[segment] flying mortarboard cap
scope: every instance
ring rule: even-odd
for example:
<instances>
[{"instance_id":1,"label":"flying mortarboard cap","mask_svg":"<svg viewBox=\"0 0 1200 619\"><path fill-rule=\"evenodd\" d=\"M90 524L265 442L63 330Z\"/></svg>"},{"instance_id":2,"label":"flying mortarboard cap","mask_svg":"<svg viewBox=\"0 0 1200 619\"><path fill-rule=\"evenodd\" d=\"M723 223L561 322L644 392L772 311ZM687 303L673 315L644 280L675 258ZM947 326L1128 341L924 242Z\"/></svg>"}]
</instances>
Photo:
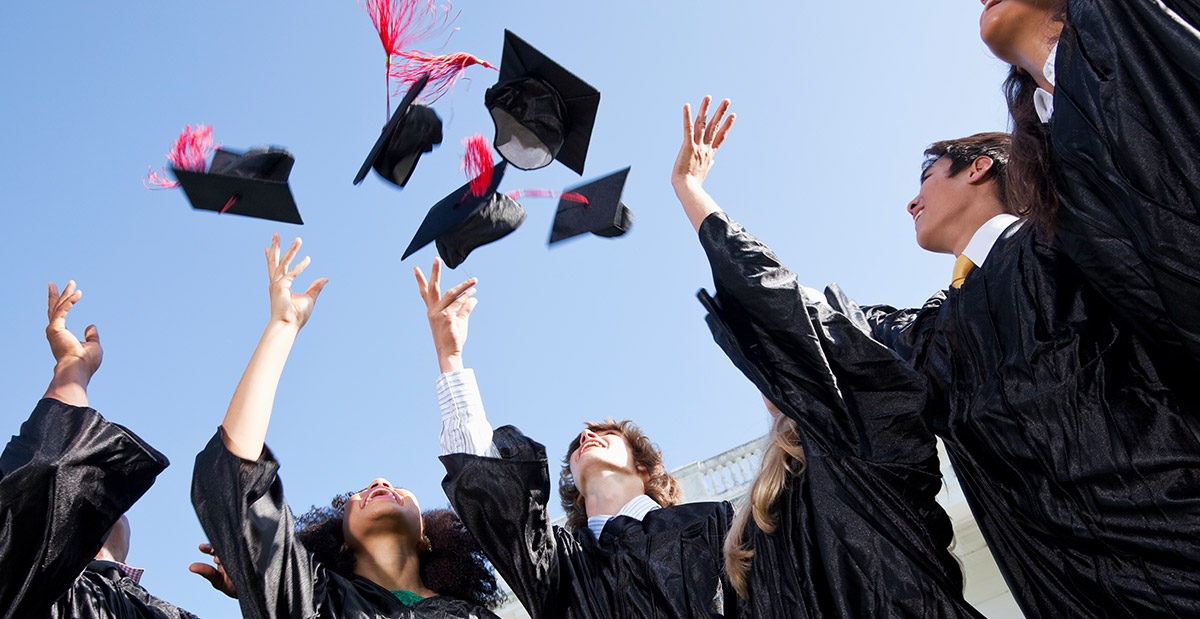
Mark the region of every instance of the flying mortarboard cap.
<instances>
[{"instance_id":1,"label":"flying mortarboard cap","mask_svg":"<svg viewBox=\"0 0 1200 619\"><path fill-rule=\"evenodd\" d=\"M427 72L411 86L386 125L354 179L354 184L359 184L372 166L385 180L404 188L423 153L429 152L442 141L442 121L433 109L414 101L428 81L430 76Z\"/></svg>"},{"instance_id":2,"label":"flying mortarboard cap","mask_svg":"<svg viewBox=\"0 0 1200 619\"><path fill-rule=\"evenodd\" d=\"M299 224L303 223L287 181L294 163L294 157L284 149L272 147L251 150L243 154L216 148L207 172L171 168L193 208Z\"/></svg>"},{"instance_id":3,"label":"flying mortarboard cap","mask_svg":"<svg viewBox=\"0 0 1200 619\"><path fill-rule=\"evenodd\" d=\"M633 214L620 200L630 167L570 190L569 193L579 194L586 198L586 203L565 197L561 197L554 220L549 243L554 243L587 232L606 237L621 236L631 228L633 221Z\"/></svg>"},{"instance_id":4,"label":"flying mortarboard cap","mask_svg":"<svg viewBox=\"0 0 1200 619\"><path fill-rule=\"evenodd\" d=\"M499 82L486 90L485 103L493 118L496 130L494 144L506 161L521 169L530 170L544 167L556 159L581 176L600 99L600 92L506 29Z\"/></svg>"},{"instance_id":5,"label":"flying mortarboard cap","mask_svg":"<svg viewBox=\"0 0 1200 619\"><path fill-rule=\"evenodd\" d=\"M506 169L506 163L502 161L493 170L491 181L483 196L475 196L470 189L469 182L441 200L431 208L402 257L404 259L435 240L440 255L448 267L454 268L463 262L469 253L476 248L499 239L514 231L524 220L526 212L515 200L496 191Z\"/></svg>"}]
</instances>

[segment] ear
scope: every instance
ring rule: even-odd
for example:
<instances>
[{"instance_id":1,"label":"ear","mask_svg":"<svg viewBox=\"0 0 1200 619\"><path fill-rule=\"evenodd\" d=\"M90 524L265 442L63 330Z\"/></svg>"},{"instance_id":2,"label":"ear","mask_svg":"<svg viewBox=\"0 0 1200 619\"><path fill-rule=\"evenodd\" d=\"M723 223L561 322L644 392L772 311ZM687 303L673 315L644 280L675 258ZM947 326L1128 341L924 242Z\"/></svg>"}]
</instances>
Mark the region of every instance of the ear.
<instances>
[{"instance_id":1,"label":"ear","mask_svg":"<svg viewBox=\"0 0 1200 619\"><path fill-rule=\"evenodd\" d=\"M967 170L968 174L967 180L969 184L975 185L979 185L991 179L989 173L995 161L990 157L985 155L976 158L972 163Z\"/></svg>"},{"instance_id":2,"label":"ear","mask_svg":"<svg viewBox=\"0 0 1200 619\"><path fill-rule=\"evenodd\" d=\"M642 480L643 484L648 483L650 478L650 474L648 470L645 466L641 465L637 465L636 468L638 475Z\"/></svg>"}]
</instances>

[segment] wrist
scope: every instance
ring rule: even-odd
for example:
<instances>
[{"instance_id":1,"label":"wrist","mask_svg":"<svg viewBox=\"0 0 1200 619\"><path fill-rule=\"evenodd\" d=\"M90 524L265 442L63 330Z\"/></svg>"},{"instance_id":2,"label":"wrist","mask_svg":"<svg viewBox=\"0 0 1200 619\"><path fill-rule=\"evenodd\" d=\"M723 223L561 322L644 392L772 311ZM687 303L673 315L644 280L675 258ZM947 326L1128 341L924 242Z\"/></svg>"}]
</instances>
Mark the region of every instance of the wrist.
<instances>
[{"instance_id":1,"label":"wrist","mask_svg":"<svg viewBox=\"0 0 1200 619\"><path fill-rule=\"evenodd\" d=\"M439 365L441 373L446 373L461 370L465 367L462 360L462 353L457 353L455 354L439 354Z\"/></svg>"},{"instance_id":2,"label":"wrist","mask_svg":"<svg viewBox=\"0 0 1200 619\"><path fill-rule=\"evenodd\" d=\"M277 318L273 318L269 320L264 332L264 336L269 334L295 337L298 333L300 329L300 325Z\"/></svg>"},{"instance_id":3,"label":"wrist","mask_svg":"<svg viewBox=\"0 0 1200 619\"><path fill-rule=\"evenodd\" d=\"M68 380L74 382L81 382L84 386L89 382L91 377L95 372L97 368L93 366L90 362L80 357L71 356L56 360L54 368L54 375L57 380Z\"/></svg>"}]
</instances>

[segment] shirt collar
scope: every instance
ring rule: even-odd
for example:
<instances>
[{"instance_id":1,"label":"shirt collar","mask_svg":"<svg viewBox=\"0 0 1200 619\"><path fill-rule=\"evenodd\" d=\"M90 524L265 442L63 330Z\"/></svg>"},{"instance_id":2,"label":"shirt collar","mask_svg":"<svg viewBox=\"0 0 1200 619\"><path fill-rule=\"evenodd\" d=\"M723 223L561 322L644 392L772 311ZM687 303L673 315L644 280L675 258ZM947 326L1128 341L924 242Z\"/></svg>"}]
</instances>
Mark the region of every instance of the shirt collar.
<instances>
[{"instance_id":1,"label":"shirt collar","mask_svg":"<svg viewBox=\"0 0 1200 619\"><path fill-rule=\"evenodd\" d=\"M651 511L662 508L659 504L644 493L631 499L616 515L599 515L589 517L587 522L589 530L593 533L594 537L598 539L608 521L617 516L627 516L640 521Z\"/></svg>"},{"instance_id":2,"label":"shirt collar","mask_svg":"<svg viewBox=\"0 0 1200 619\"><path fill-rule=\"evenodd\" d=\"M1034 103L1035 109L1042 123L1048 123L1052 117L1054 109L1052 93L1042 88L1038 87L1034 94ZM1043 67L1043 74L1051 86L1056 85L1055 65L1058 43L1056 42L1050 51L1046 62Z\"/></svg>"},{"instance_id":3,"label":"shirt collar","mask_svg":"<svg viewBox=\"0 0 1200 619\"><path fill-rule=\"evenodd\" d=\"M1003 213L993 217L983 224L973 235L963 252L975 266L982 266L995 242L1004 231L1018 219L1015 215Z\"/></svg>"},{"instance_id":4,"label":"shirt collar","mask_svg":"<svg viewBox=\"0 0 1200 619\"><path fill-rule=\"evenodd\" d=\"M105 568L117 570L125 577L131 580L135 584L140 584L140 580L145 570L141 568L135 568L120 562L107 560L95 559L87 566L93 571L100 571Z\"/></svg>"}]
</instances>

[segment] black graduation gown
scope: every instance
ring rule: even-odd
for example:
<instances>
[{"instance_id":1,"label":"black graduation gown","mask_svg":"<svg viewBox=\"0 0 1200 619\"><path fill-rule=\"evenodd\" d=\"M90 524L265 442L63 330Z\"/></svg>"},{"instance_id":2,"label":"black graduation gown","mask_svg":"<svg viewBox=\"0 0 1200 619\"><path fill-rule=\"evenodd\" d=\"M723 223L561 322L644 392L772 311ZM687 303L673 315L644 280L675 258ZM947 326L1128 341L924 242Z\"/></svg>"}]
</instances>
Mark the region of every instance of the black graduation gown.
<instances>
[{"instance_id":1,"label":"black graduation gown","mask_svg":"<svg viewBox=\"0 0 1200 619\"><path fill-rule=\"evenodd\" d=\"M48 617L55 619L196 619L196 616L150 594L146 590L122 573L115 563L94 559L75 581L69 592L57 601Z\"/></svg>"},{"instance_id":2,"label":"black graduation gown","mask_svg":"<svg viewBox=\"0 0 1200 619\"><path fill-rule=\"evenodd\" d=\"M247 619L285 619L294 617L332 619L497 619L492 612L468 602L444 596L429 597L409 607L401 603L390 591L361 576L345 578L316 561L297 538L292 513L284 497L276 460L266 447L258 461L242 460L225 449L220 429L196 459L192 487L192 501L202 527L236 589L243 616Z\"/></svg>"},{"instance_id":3,"label":"black graduation gown","mask_svg":"<svg viewBox=\"0 0 1200 619\"><path fill-rule=\"evenodd\" d=\"M550 496L549 470L544 447L510 425L496 429L493 440L502 458L490 458L461 453L441 456L448 472L442 484L452 506L533 619L618 619L622 618L689 619L735 616L736 597L722 579L722 548L733 510L726 502L689 503L652 511L641 521L622 515L609 520L597 540L589 529L568 530L550 524L547 507Z\"/></svg>"},{"instance_id":4,"label":"black graduation gown","mask_svg":"<svg viewBox=\"0 0 1200 619\"><path fill-rule=\"evenodd\" d=\"M934 436L922 416L927 394L923 376L872 337L862 312L833 285L824 294L799 286L794 275L778 261L772 251L721 212L704 220L698 234L712 266L717 298L700 293L714 338L738 368L798 426L806 460L803 473L791 476L773 507L778 519L774 534L766 534L750 519L744 536L754 553L749 574L749 612L756 618L847 617L982 617L962 597L962 574L948 549L953 535L951 522L935 498L942 484Z\"/></svg>"},{"instance_id":5,"label":"black graduation gown","mask_svg":"<svg viewBox=\"0 0 1200 619\"><path fill-rule=\"evenodd\" d=\"M126 428L108 421L91 408L70 406L53 399L42 399L0 456L0 617L6 619L50 616L109 617L155 617L167 615L124 613L137 602L123 598L121 589L110 589L84 571L101 547L107 531L150 487L158 474L168 466L168 460ZM71 613L70 603L88 597L87 612ZM54 603L70 591L66 605Z\"/></svg>"},{"instance_id":6,"label":"black graduation gown","mask_svg":"<svg viewBox=\"0 0 1200 619\"><path fill-rule=\"evenodd\" d=\"M929 410L935 429L944 439L965 494L1014 596L1028 617L1200 617L1200 392L1196 378L1196 325L1200 323L1200 231L1197 207L1200 190L1200 43L1154 1L1072 0L1056 63L1055 113L1050 127L1061 199L1056 237L1050 238L1031 223L1010 227L959 289L937 294L920 310L869 309L878 337L925 372L936 395ZM1196 2L1166 1L1196 24Z\"/></svg>"}]
</instances>

